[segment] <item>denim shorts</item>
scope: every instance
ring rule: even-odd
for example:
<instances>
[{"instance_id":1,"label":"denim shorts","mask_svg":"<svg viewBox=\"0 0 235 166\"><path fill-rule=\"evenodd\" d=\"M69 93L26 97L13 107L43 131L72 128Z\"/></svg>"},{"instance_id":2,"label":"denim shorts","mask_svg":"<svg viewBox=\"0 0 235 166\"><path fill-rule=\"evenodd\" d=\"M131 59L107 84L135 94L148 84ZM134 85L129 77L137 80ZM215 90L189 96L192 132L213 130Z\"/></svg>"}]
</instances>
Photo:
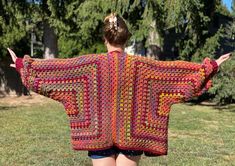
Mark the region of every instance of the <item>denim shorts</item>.
<instances>
[{"instance_id":1,"label":"denim shorts","mask_svg":"<svg viewBox=\"0 0 235 166\"><path fill-rule=\"evenodd\" d=\"M143 151L133 150L122 150L118 148L113 146L114 147L112 147L108 149L102 150L92 151L88 151L88 156L92 159L99 159L112 156L112 155L116 155L120 153L125 155L128 156L138 156L143 154Z\"/></svg>"}]
</instances>

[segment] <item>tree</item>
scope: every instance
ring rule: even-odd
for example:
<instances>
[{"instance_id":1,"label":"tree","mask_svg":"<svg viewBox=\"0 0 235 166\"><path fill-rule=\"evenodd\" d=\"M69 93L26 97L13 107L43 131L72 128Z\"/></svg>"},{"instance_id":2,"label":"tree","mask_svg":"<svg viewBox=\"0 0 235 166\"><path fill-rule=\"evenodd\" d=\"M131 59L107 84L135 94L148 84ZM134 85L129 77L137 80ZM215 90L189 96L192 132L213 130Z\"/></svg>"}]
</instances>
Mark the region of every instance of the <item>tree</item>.
<instances>
[{"instance_id":1,"label":"tree","mask_svg":"<svg viewBox=\"0 0 235 166\"><path fill-rule=\"evenodd\" d=\"M235 0L233 0L232 3L232 12L231 13L234 18L235 16Z\"/></svg>"},{"instance_id":2,"label":"tree","mask_svg":"<svg viewBox=\"0 0 235 166\"><path fill-rule=\"evenodd\" d=\"M7 53L6 48L9 47L13 47L19 52L21 52L25 51L25 47L19 47L20 45L24 45L26 40L25 37L27 33L27 28L25 20L27 18L25 17L28 11L28 5L23 1L20 2L22 3L18 3L14 1L8 1L0 0L0 51L1 55L6 55ZM0 58L2 58L5 56L1 56Z\"/></svg>"},{"instance_id":3,"label":"tree","mask_svg":"<svg viewBox=\"0 0 235 166\"><path fill-rule=\"evenodd\" d=\"M222 33L225 39L223 43L226 47L231 48L231 51L233 51L233 55L230 60L231 61L226 62L221 68L221 69L214 79L214 85L210 92L214 97L214 101L215 101L220 104L224 104L233 103L235 102L235 91L233 87L235 86L235 56L234 58L235 50L235 4L235 0L233 0L232 6L232 10L230 15L232 16L232 21L227 24L228 25L223 28L224 29ZM224 14L223 10L222 12L221 10L222 14Z\"/></svg>"},{"instance_id":4,"label":"tree","mask_svg":"<svg viewBox=\"0 0 235 166\"><path fill-rule=\"evenodd\" d=\"M50 4L46 0L38 1L31 0L19 1L7 1L1 0L0 3L0 43L3 50L3 54L6 54L5 47L11 47L20 42L22 45L26 46L23 52L29 48L30 35L32 31L37 34L42 34L38 31L42 30L43 34L45 50L44 56L47 57L54 56L58 54L57 41L57 36L54 29L53 24L50 23L51 15L48 4ZM23 39L25 42L23 45L22 41ZM18 49L15 51L20 52ZM39 36L40 39L43 36ZM15 48L20 48L19 46Z\"/></svg>"},{"instance_id":5,"label":"tree","mask_svg":"<svg viewBox=\"0 0 235 166\"><path fill-rule=\"evenodd\" d=\"M182 37L177 41L176 45L179 49L179 58L185 60L191 60L194 54L197 52L198 48L201 48L204 44L208 35L209 26L213 18L213 16L215 9L215 4L214 0L206 1L176 0L172 2L167 5L168 7L169 5L167 12L168 10L168 18L167 18L169 26L175 26L177 30L177 33L180 33Z\"/></svg>"},{"instance_id":6,"label":"tree","mask_svg":"<svg viewBox=\"0 0 235 166\"><path fill-rule=\"evenodd\" d=\"M232 57L229 61L222 65L220 70L219 72L214 79L214 86L209 90L210 94L212 94L214 98L213 100L219 104L225 104L234 103L235 101L235 88L234 90L235 82L235 59L233 55Z\"/></svg>"},{"instance_id":7,"label":"tree","mask_svg":"<svg viewBox=\"0 0 235 166\"><path fill-rule=\"evenodd\" d=\"M58 38L54 27L52 23L50 22L52 13L51 14L50 8L51 10L50 5L52 5L49 0L38 0L36 1L32 0L28 0L28 2L30 5L30 10L32 14L28 16L30 20L30 23L33 28L34 31L42 30L42 36L41 36L44 48L44 52L43 57L47 59L49 58L53 58L58 56L58 46L57 41L58 43ZM64 1L57 1L56 4L60 4Z\"/></svg>"},{"instance_id":8,"label":"tree","mask_svg":"<svg viewBox=\"0 0 235 166\"><path fill-rule=\"evenodd\" d=\"M102 26L104 17L112 11L114 11L128 20L128 24L130 28L135 31L137 28L136 22L140 21L141 14L143 11L143 7L141 7L142 2L138 0L132 1L128 1L122 0L116 1L96 0L98 1L89 0L84 1L72 1L66 4L65 9L66 13L64 17L64 20L60 19L60 21L55 24L58 31L60 35L59 42L61 56L67 57L66 53L69 51L75 54L82 54L98 52L105 52L105 46L103 45L102 30ZM66 42L72 44L72 49L68 49ZM91 14L95 12L97 14Z\"/></svg>"},{"instance_id":9,"label":"tree","mask_svg":"<svg viewBox=\"0 0 235 166\"><path fill-rule=\"evenodd\" d=\"M227 7L223 4L222 0L216 0L216 12L220 13L226 16L231 16L231 14Z\"/></svg>"}]
</instances>

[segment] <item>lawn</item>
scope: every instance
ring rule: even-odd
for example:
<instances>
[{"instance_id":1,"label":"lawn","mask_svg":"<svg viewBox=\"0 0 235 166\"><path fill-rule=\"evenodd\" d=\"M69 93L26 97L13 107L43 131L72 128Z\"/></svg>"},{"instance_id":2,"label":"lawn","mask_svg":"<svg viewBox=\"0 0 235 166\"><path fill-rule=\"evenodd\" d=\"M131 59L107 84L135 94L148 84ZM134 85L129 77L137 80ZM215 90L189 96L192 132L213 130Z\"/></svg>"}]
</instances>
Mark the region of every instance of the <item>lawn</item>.
<instances>
[{"instance_id":1,"label":"lawn","mask_svg":"<svg viewBox=\"0 0 235 166\"><path fill-rule=\"evenodd\" d=\"M68 120L62 106L54 101L49 100L41 103L34 103L29 106L23 105L14 106L4 102L0 102L0 166L22 166L26 165L49 166L47 165L64 166L74 165L83 166L90 166L91 164L86 152L78 152L71 149L70 141ZM205 165L212 166L235 166L235 105L218 109L211 107L187 104L173 105L170 117L169 132L169 150L167 156L159 157L147 157L143 156L141 161L140 166L156 166L160 165L165 166L201 166Z\"/></svg>"}]
</instances>

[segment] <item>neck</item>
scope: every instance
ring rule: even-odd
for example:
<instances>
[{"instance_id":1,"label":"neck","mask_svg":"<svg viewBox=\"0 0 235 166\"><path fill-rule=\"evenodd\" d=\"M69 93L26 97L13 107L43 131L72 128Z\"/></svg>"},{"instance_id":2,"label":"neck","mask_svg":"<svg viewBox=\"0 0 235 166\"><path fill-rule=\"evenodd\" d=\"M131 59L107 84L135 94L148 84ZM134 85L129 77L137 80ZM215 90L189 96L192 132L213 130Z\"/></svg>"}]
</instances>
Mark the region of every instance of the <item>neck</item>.
<instances>
[{"instance_id":1,"label":"neck","mask_svg":"<svg viewBox=\"0 0 235 166\"><path fill-rule=\"evenodd\" d=\"M118 46L113 46L109 44L107 44L107 48L108 52L115 52L113 51L123 52L124 51L124 47Z\"/></svg>"}]
</instances>

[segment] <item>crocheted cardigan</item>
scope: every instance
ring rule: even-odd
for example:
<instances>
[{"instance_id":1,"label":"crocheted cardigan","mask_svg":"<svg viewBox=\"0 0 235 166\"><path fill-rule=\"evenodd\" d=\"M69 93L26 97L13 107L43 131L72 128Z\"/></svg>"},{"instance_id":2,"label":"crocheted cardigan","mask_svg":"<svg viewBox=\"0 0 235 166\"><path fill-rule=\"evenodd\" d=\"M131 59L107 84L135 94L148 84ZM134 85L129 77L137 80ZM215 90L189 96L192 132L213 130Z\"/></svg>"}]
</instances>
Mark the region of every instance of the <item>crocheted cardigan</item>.
<instances>
[{"instance_id":1,"label":"crocheted cardigan","mask_svg":"<svg viewBox=\"0 0 235 166\"><path fill-rule=\"evenodd\" d=\"M145 154L154 156L167 154L168 124L170 108L172 104L183 102L200 95L207 90L211 86L211 82L210 78L214 75L218 67L216 62L207 58L200 64L182 61L157 61L143 57L129 55L124 53L114 52L104 54L95 54L66 59L53 59L41 60L24 57L16 59L16 68L21 74L22 81L27 88L35 92L58 101L62 103L69 118L71 130L71 141L72 145L75 150L100 150L115 146L121 149L136 150L143 150Z\"/></svg>"}]
</instances>

